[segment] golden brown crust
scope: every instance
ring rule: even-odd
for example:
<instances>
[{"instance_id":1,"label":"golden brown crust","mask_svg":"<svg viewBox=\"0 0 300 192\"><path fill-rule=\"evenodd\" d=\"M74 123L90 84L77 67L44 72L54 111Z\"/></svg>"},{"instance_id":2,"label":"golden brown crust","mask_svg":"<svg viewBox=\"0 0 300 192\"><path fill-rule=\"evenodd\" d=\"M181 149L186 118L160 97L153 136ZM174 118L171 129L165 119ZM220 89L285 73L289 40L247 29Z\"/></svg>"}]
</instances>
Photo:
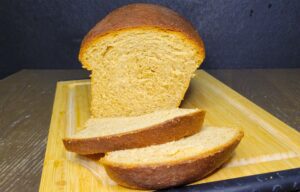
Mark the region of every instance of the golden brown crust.
<instances>
[{"instance_id":1,"label":"golden brown crust","mask_svg":"<svg viewBox=\"0 0 300 192\"><path fill-rule=\"evenodd\" d=\"M105 154L103 153L98 153L94 154L83 155L81 155L88 158L92 160L98 161L99 160L103 157L104 157Z\"/></svg>"},{"instance_id":2,"label":"golden brown crust","mask_svg":"<svg viewBox=\"0 0 300 192\"><path fill-rule=\"evenodd\" d=\"M221 166L225 162L229 159L231 155L243 136L242 131L236 138L225 145L213 151L204 155L188 160L177 161L177 163L165 164L150 165L131 167L121 166L108 163L109 162L102 161L109 176L115 181L119 184L126 187L136 189L160 189L182 185L191 183L197 181L202 178L206 176Z\"/></svg>"},{"instance_id":3,"label":"golden brown crust","mask_svg":"<svg viewBox=\"0 0 300 192\"><path fill-rule=\"evenodd\" d=\"M63 141L65 148L69 151L74 152L80 154L89 154L102 153L119 150L144 147L156 144L160 144L180 139L186 136L192 135L198 132L202 126L204 119L205 111L200 110L193 113L186 115L178 117L172 119L156 125L146 128L125 133L108 136L89 138L81 138L83 139L75 138L64 138Z\"/></svg>"},{"instance_id":4,"label":"golden brown crust","mask_svg":"<svg viewBox=\"0 0 300 192\"><path fill-rule=\"evenodd\" d=\"M137 4L132 4L121 7L113 11L109 14L92 28L89 32L84 38L82 42L79 56L79 60L86 66L84 67L90 68L87 64L83 62L82 56L86 48L90 43L94 41L98 38L102 37L107 34L125 29L142 28L140 29L149 27L178 32L180 32L194 43L196 44L199 49L199 53L204 60L205 53L203 41L194 28L191 23L186 20L181 16L177 13L172 10L162 6L153 4L139 3L135 3Z\"/></svg>"}]
</instances>

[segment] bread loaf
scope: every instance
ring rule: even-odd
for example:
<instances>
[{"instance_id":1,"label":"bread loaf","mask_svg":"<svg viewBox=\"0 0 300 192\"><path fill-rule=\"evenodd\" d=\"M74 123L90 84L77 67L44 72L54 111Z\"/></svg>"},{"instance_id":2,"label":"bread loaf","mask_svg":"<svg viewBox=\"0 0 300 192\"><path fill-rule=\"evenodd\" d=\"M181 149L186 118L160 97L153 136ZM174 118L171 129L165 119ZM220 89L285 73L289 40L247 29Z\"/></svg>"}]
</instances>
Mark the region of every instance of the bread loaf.
<instances>
[{"instance_id":1,"label":"bread loaf","mask_svg":"<svg viewBox=\"0 0 300 192\"><path fill-rule=\"evenodd\" d=\"M119 184L126 187L137 189L159 189L186 184L194 182L209 174L220 166L229 159L232 153L243 137L243 132L240 130L229 128L203 127L199 133L193 135L180 140L159 145L142 148L117 151L108 153L100 160L104 165L109 176Z\"/></svg>"},{"instance_id":2,"label":"bread loaf","mask_svg":"<svg viewBox=\"0 0 300 192\"><path fill-rule=\"evenodd\" d=\"M179 106L189 85L190 80L194 72L202 62L205 56L204 46L200 37L190 23L174 11L162 6L151 4L139 4L126 5L113 11L91 29L82 42L80 50L79 59L85 68L91 71L91 89L92 93L91 110L93 117L100 117L135 116L152 112L158 110L175 108Z\"/></svg>"},{"instance_id":3,"label":"bread loaf","mask_svg":"<svg viewBox=\"0 0 300 192\"><path fill-rule=\"evenodd\" d=\"M79 154L92 154L131 148L143 147L155 144L159 144L180 139L198 132L202 126L204 120L205 112L198 109L172 109L170 110L158 111L148 114L135 117L118 117L112 118L92 119L88 120L85 126L85 129L68 138L64 138L63 141L66 149L72 152L75 152Z\"/></svg>"}]
</instances>

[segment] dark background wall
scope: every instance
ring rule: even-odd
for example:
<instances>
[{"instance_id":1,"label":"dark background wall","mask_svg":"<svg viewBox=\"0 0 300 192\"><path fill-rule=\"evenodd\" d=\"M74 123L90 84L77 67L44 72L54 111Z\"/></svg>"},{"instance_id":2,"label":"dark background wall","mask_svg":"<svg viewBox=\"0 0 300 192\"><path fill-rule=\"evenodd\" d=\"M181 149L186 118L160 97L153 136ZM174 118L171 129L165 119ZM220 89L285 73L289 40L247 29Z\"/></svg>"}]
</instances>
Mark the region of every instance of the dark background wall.
<instances>
[{"instance_id":1,"label":"dark background wall","mask_svg":"<svg viewBox=\"0 0 300 192\"><path fill-rule=\"evenodd\" d=\"M190 20L198 30L203 38L206 46L207 56L202 68L281 68L300 67L300 0L262 0L258 1L252 0L164 0L160 1L156 0L141 1L127 0L6 0L0 0L0 78L23 68L81 68L77 59L80 43L83 37L94 24L112 10L122 5L134 2L153 2L167 6L175 10Z\"/></svg>"}]
</instances>

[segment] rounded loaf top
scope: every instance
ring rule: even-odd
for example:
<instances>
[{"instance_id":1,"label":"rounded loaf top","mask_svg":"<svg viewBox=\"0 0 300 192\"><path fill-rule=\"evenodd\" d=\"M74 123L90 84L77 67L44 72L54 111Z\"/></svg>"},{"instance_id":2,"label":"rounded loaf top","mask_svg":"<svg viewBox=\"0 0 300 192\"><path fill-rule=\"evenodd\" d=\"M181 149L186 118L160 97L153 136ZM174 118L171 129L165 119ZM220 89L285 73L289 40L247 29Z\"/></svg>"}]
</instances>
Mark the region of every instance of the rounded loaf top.
<instances>
[{"instance_id":1,"label":"rounded loaf top","mask_svg":"<svg viewBox=\"0 0 300 192\"><path fill-rule=\"evenodd\" d=\"M118 31L126 29L141 28L139 29L150 27L168 31L177 32L181 33L183 35L192 43L198 48L200 57L202 58L202 62L205 56L205 51L203 42L201 38L191 23L174 11L166 7L160 5L143 3L134 3L136 4L131 4L115 9L93 27L84 38L82 42L79 55L79 59L82 63L85 68L91 69L88 63L84 61L83 55L87 47L94 41L108 34Z\"/></svg>"}]
</instances>

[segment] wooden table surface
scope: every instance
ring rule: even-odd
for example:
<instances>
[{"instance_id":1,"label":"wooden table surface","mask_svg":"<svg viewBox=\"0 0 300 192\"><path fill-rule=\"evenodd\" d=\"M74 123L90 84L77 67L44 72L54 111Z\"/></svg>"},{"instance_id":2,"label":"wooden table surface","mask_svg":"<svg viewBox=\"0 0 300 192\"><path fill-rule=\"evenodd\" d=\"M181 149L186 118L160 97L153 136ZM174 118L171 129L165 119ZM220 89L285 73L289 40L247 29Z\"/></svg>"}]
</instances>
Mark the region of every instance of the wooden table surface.
<instances>
[{"instance_id":1,"label":"wooden table surface","mask_svg":"<svg viewBox=\"0 0 300 192\"><path fill-rule=\"evenodd\" d=\"M0 192L23 191L38 191L48 133L56 83L58 81L82 79L88 78L88 72L81 70L23 70L0 81ZM248 70L208 70L208 72L238 92L280 119L292 127L300 131L300 69L272 69L268 70L264 69Z\"/></svg>"}]
</instances>

